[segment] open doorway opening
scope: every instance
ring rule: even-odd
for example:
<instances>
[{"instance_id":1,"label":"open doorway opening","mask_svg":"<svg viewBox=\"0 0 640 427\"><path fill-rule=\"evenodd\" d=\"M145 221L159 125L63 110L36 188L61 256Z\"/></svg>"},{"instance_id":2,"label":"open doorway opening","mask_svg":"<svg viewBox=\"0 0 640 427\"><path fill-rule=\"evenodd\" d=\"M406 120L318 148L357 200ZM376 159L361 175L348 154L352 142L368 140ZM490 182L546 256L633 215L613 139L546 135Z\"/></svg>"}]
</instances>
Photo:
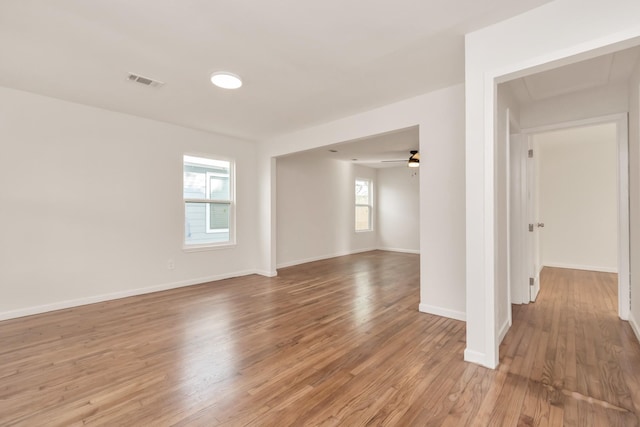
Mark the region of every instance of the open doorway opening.
<instances>
[{"instance_id":1,"label":"open doorway opening","mask_svg":"<svg viewBox=\"0 0 640 427\"><path fill-rule=\"evenodd\" d=\"M419 254L419 167L407 167L413 151L419 151L419 126L408 128L283 156L276 159L277 267L281 268L312 261L379 249L383 250Z\"/></svg>"},{"instance_id":2,"label":"open doorway opening","mask_svg":"<svg viewBox=\"0 0 640 427\"><path fill-rule=\"evenodd\" d=\"M507 110L502 123L503 137L498 132L497 149L497 172L497 191L497 214L507 206L507 224L502 239L498 230L497 250L508 253L506 272L508 286L497 285L507 297L498 314L501 342L512 322L511 304L526 304L535 300L540 286L540 272L543 267L567 268L618 273L617 314L622 319L628 319L630 302L629 255L629 189L628 112L630 93L630 80L640 61L638 47L621 51L507 82L498 86L498 107Z\"/></svg>"},{"instance_id":3,"label":"open doorway opening","mask_svg":"<svg viewBox=\"0 0 640 427\"><path fill-rule=\"evenodd\" d=\"M618 273L618 214L617 203L617 136L615 122L532 134L532 138L536 193L534 210L538 219L536 226L538 230L537 257L540 267L552 267Z\"/></svg>"},{"instance_id":4,"label":"open doorway opening","mask_svg":"<svg viewBox=\"0 0 640 427\"><path fill-rule=\"evenodd\" d=\"M622 115L616 120L608 117L590 120L577 124L567 123L530 131L510 137L511 147L510 169L513 175L510 187L511 251L510 299L512 303L520 304L535 301L540 285L540 272L545 267L550 267L618 273L618 316L623 319L628 318L629 296L629 208L627 130L626 117Z\"/></svg>"}]
</instances>

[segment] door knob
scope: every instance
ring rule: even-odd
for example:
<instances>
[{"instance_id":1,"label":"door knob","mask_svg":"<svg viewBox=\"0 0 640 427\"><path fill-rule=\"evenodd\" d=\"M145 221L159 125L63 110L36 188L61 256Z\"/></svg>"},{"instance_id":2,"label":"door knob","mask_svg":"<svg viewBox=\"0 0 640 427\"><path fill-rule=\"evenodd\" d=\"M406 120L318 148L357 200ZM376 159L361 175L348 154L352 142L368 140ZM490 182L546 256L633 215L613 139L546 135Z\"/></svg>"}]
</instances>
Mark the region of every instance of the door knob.
<instances>
[{"instance_id":1,"label":"door knob","mask_svg":"<svg viewBox=\"0 0 640 427\"><path fill-rule=\"evenodd\" d=\"M542 228L545 226L544 223L539 223L541 222L537 223L537 227Z\"/></svg>"}]
</instances>

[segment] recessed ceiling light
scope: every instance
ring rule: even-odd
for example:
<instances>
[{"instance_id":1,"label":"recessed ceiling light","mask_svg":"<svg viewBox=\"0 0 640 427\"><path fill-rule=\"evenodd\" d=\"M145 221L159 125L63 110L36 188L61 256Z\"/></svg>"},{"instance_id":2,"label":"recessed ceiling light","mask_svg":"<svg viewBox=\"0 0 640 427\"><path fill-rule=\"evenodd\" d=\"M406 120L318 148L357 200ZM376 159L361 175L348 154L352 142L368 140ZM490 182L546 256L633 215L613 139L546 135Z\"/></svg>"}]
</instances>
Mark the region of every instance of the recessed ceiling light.
<instances>
[{"instance_id":1,"label":"recessed ceiling light","mask_svg":"<svg viewBox=\"0 0 640 427\"><path fill-rule=\"evenodd\" d=\"M228 89L236 89L242 86L242 81L239 76L232 73L223 71L221 71L212 73L210 78L212 83L213 84L221 88Z\"/></svg>"}]
</instances>

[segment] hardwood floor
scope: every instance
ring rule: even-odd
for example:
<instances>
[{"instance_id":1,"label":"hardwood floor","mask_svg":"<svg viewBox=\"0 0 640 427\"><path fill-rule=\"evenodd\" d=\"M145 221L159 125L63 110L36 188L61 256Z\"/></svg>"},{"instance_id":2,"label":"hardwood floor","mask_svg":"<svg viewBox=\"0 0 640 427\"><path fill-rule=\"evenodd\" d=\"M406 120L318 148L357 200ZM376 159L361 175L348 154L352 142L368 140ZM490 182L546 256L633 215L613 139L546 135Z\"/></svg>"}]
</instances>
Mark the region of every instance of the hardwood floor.
<instances>
[{"instance_id":1,"label":"hardwood floor","mask_svg":"<svg viewBox=\"0 0 640 427\"><path fill-rule=\"evenodd\" d=\"M629 326L615 317L615 275L546 268L538 302L524 306L514 306L514 324L501 346L501 366L495 371L464 362L465 323L417 312L419 293L419 256L376 251L281 269L277 278L249 276L0 322L0 426L140 425L165 426L302 426L306 425L489 426L567 425L638 426L640 399L640 348Z\"/></svg>"},{"instance_id":2,"label":"hardwood floor","mask_svg":"<svg viewBox=\"0 0 640 427\"><path fill-rule=\"evenodd\" d=\"M613 274L567 269L544 268L541 279L542 289L535 304L514 306L514 324L501 346L502 364L499 370L508 374L505 382L517 385L503 388L502 395L513 404L523 406L519 421L525 425L609 426L639 426L640 408L640 347L629 325L617 318L617 275Z\"/></svg>"}]
</instances>

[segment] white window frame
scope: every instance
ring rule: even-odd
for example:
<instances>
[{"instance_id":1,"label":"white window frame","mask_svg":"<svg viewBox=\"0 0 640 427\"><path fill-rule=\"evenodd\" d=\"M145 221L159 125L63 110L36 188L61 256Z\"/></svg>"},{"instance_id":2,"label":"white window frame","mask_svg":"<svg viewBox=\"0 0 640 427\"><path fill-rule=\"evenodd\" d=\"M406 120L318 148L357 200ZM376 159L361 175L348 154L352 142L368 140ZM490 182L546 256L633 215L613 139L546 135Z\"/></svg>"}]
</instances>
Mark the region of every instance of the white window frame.
<instances>
[{"instance_id":1,"label":"white window frame","mask_svg":"<svg viewBox=\"0 0 640 427\"><path fill-rule=\"evenodd\" d=\"M373 231L373 183L371 179L363 178L358 178L356 177L354 181L354 199L355 203L354 216L354 228L355 232L369 232ZM359 181L367 182L368 190L368 204L361 204L357 203L357 196L355 193L355 184ZM368 223L369 227L366 229L358 229L356 220L355 213L359 207L368 207Z\"/></svg>"},{"instance_id":2,"label":"white window frame","mask_svg":"<svg viewBox=\"0 0 640 427\"><path fill-rule=\"evenodd\" d=\"M228 228L221 228L217 229L211 228L211 204L224 204L228 205L230 210L232 204L230 200L206 199L209 201L205 204L206 216L205 220L206 222L206 233L210 234L213 233L225 233L231 230ZM222 176L221 174L209 172L206 172L205 177L205 194L211 194L210 187L210 176ZM231 179L232 163L230 162L230 166L229 177L230 195L231 193ZM231 218L230 216L229 222L231 222Z\"/></svg>"},{"instance_id":3,"label":"white window frame","mask_svg":"<svg viewBox=\"0 0 640 427\"><path fill-rule=\"evenodd\" d=\"M181 191L182 193L182 201L183 223L181 236L183 250L188 251L195 251L217 249L236 245L236 220L235 213L236 209L235 202L236 197L235 190L235 161L229 158L207 154L197 153L184 153L181 158L183 183ZM230 200L214 199L184 198L184 166L188 162L185 157L194 157L214 161L221 161L229 163L229 190ZM206 208L206 226L205 228L207 233L222 233L228 231L229 235L229 239L223 242L199 243L187 243L184 224L186 223L186 209L187 203L204 203ZM229 229L210 229L210 203L221 203L228 204L229 208ZM208 179L211 173L207 173L206 177L205 192L209 189L209 183Z\"/></svg>"}]
</instances>

